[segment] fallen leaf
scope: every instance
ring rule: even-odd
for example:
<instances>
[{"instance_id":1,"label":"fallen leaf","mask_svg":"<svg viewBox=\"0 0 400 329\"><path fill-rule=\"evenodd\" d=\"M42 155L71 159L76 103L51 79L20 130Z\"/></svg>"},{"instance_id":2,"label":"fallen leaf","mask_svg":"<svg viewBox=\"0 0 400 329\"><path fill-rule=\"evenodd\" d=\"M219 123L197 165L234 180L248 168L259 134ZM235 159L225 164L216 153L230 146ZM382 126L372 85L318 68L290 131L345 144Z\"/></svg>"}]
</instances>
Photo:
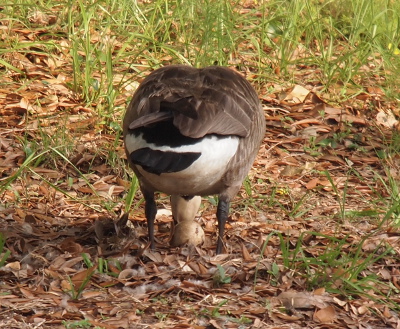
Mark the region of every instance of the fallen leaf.
<instances>
[{"instance_id":1,"label":"fallen leaf","mask_svg":"<svg viewBox=\"0 0 400 329\"><path fill-rule=\"evenodd\" d=\"M314 320L323 323L332 323L336 318L336 312L334 307L332 306L328 306L315 312L313 316Z\"/></svg>"}]
</instances>

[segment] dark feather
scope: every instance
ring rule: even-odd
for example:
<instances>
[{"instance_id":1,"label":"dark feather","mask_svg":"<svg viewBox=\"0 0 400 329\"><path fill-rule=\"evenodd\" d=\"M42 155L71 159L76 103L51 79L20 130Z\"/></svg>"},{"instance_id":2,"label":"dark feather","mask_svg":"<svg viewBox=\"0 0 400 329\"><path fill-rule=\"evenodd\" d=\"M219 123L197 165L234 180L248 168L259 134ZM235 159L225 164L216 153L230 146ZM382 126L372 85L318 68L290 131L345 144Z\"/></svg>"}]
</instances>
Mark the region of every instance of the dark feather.
<instances>
[{"instance_id":1,"label":"dark feather","mask_svg":"<svg viewBox=\"0 0 400 329\"><path fill-rule=\"evenodd\" d=\"M133 164L142 166L143 169L150 173L159 175L163 173L169 173L178 172L183 170L187 168L196 160L200 157L201 153L191 152L187 152L181 153L166 151L153 150L149 148L143 148L135 151L130 154L130 158Z\"/></svg>"},{"instance_id":2,"label":"dark feather","mask_svg":"<svg viewBox=\"0 0 400 329\"><path fill-rule=\"evenodd\" d=\"M156 123L169 120L173 118L173 115L171 111L167 111L165 112L156 112L150 113L138 118L129 125L129 129L133 130L140 127L145 127L150 125Z\"/></svg>"}]
</instances>

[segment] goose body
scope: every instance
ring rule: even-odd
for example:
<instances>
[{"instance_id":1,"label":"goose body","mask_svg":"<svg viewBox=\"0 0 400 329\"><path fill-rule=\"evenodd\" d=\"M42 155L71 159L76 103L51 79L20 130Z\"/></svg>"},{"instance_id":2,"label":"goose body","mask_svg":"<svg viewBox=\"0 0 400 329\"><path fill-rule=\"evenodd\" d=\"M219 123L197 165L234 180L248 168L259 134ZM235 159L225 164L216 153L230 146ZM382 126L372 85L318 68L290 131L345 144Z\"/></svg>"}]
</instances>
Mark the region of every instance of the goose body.
<instances>
[{"instance_id":1,"label":"goose body","mask_svg":"<svg viewBox=\"0 0 400 329\"><path fill-rule=\"evenodd\" d=\"M199 69L182 65L171 65L159 69L151 73L141 84L135 93L127 109L123 123L123 133L128 162L139 179L140 187L146 202L145 209L151 245L154 248L154 220L156 212L154 193L158 191L171 195L173 199L182 199L180 210L173 209L173 216L177 217L176 211L194 213L198 210L188 211L192 204L198 206L198 202L189 201L195 196L200 196L218 194L219 200L217 214L219 232L217 246L217 253L222 252L224 227L228 214L230 201L237 193L254 160L265 132L265 119L257 94L247 80L237 73L227 68L215 66Z\"/></svg>"}]
</instances>

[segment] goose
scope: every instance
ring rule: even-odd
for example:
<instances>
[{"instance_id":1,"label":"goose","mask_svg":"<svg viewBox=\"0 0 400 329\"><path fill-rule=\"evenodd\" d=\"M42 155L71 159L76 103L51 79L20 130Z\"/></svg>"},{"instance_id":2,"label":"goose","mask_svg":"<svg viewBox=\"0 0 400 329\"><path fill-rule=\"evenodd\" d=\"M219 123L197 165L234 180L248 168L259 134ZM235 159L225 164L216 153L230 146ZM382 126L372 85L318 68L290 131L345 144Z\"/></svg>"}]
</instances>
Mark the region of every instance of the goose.
<instances>
[{"instance_id":1,"label":"goose","mask_svg":"<svg viewBox=\"0 0 400 329\"><path fill-rule=\"evenodd\" d=\"M155 193L160 192L171 195L174 217L190 217L197 212L199 196L218 195L217 212L218 230L216 254L223 252L223 239L225 226L229 213L230 202L238 192L254 161L265 133L265 118L257 93L248 81L238 73L226 67L216 66L197 68L185 65L170 65L155 70L146 77L136 90L127 108L123 121L123 137L128 163L137 177L145 202L145 215L147 220L150 248L155 249L154 230L154 222L157 210L155 200Z\"/></svg>"}]
</instances>

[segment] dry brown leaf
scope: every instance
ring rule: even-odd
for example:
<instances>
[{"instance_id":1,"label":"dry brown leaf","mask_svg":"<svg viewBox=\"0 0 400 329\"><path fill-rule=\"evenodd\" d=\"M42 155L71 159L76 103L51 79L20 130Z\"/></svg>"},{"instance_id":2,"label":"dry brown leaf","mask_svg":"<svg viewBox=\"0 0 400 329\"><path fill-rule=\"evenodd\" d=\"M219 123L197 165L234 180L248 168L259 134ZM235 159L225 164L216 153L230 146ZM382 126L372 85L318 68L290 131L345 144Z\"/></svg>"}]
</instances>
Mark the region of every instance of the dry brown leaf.
<instances>
[{"instance_id":1,"label":"dry brown leaf","mask_svg":"<svg viewBox=\"0 0 400 329\"><path fill-rule=\"evenodd\" d=\"M315 178L311 180L305 185L308 190L313 189L317 186L319 182L319 178Z\"/></svg>"},{"instance_id":2,"label":"dry brown leaf","mask_svg":"<svg viewBox=\"0 0 400 329\"><path fill-rule=\"evenodd\" d=\"M325 323L332 323L336 318L337 317L335 309L333 306L328 306L315 312L313 316L314 320L318 322Z\"/></svg>"},{"instance_id":3,"label":"dry brown leaf","mask_svg":"<svg viewBox=\"0 0 400 329\"><path fill-rule=\"evenodd\" d=\"M82 284L92 276L98 266L95 265L89 268L78 272L71 277L71 280L75 288L79 288Z\"/></svg>"},{"instance_id":4,"label":"dry brown leaf","mask_svg":"<svg viewBox=\"0 0 400 329\"><path fill-rule=\"evenodd\" d=\"M310 92L309 90L299 85L295 85L288 95L285 98L285 100L290 101L292 101L296 103L303 103L306 98Z\"/></svg>"},{"instance_id":5,"label":"dry brown leaf","mask_svg":"<svg viewBox=\"0 0 400 329\"><path fill-rule=\"evenodd\" d=\"M253 261L253 259L245 245L242 242L241 246L242 250L242 254L244 261L248 262Z\"/></svg>"}]
</instances>

